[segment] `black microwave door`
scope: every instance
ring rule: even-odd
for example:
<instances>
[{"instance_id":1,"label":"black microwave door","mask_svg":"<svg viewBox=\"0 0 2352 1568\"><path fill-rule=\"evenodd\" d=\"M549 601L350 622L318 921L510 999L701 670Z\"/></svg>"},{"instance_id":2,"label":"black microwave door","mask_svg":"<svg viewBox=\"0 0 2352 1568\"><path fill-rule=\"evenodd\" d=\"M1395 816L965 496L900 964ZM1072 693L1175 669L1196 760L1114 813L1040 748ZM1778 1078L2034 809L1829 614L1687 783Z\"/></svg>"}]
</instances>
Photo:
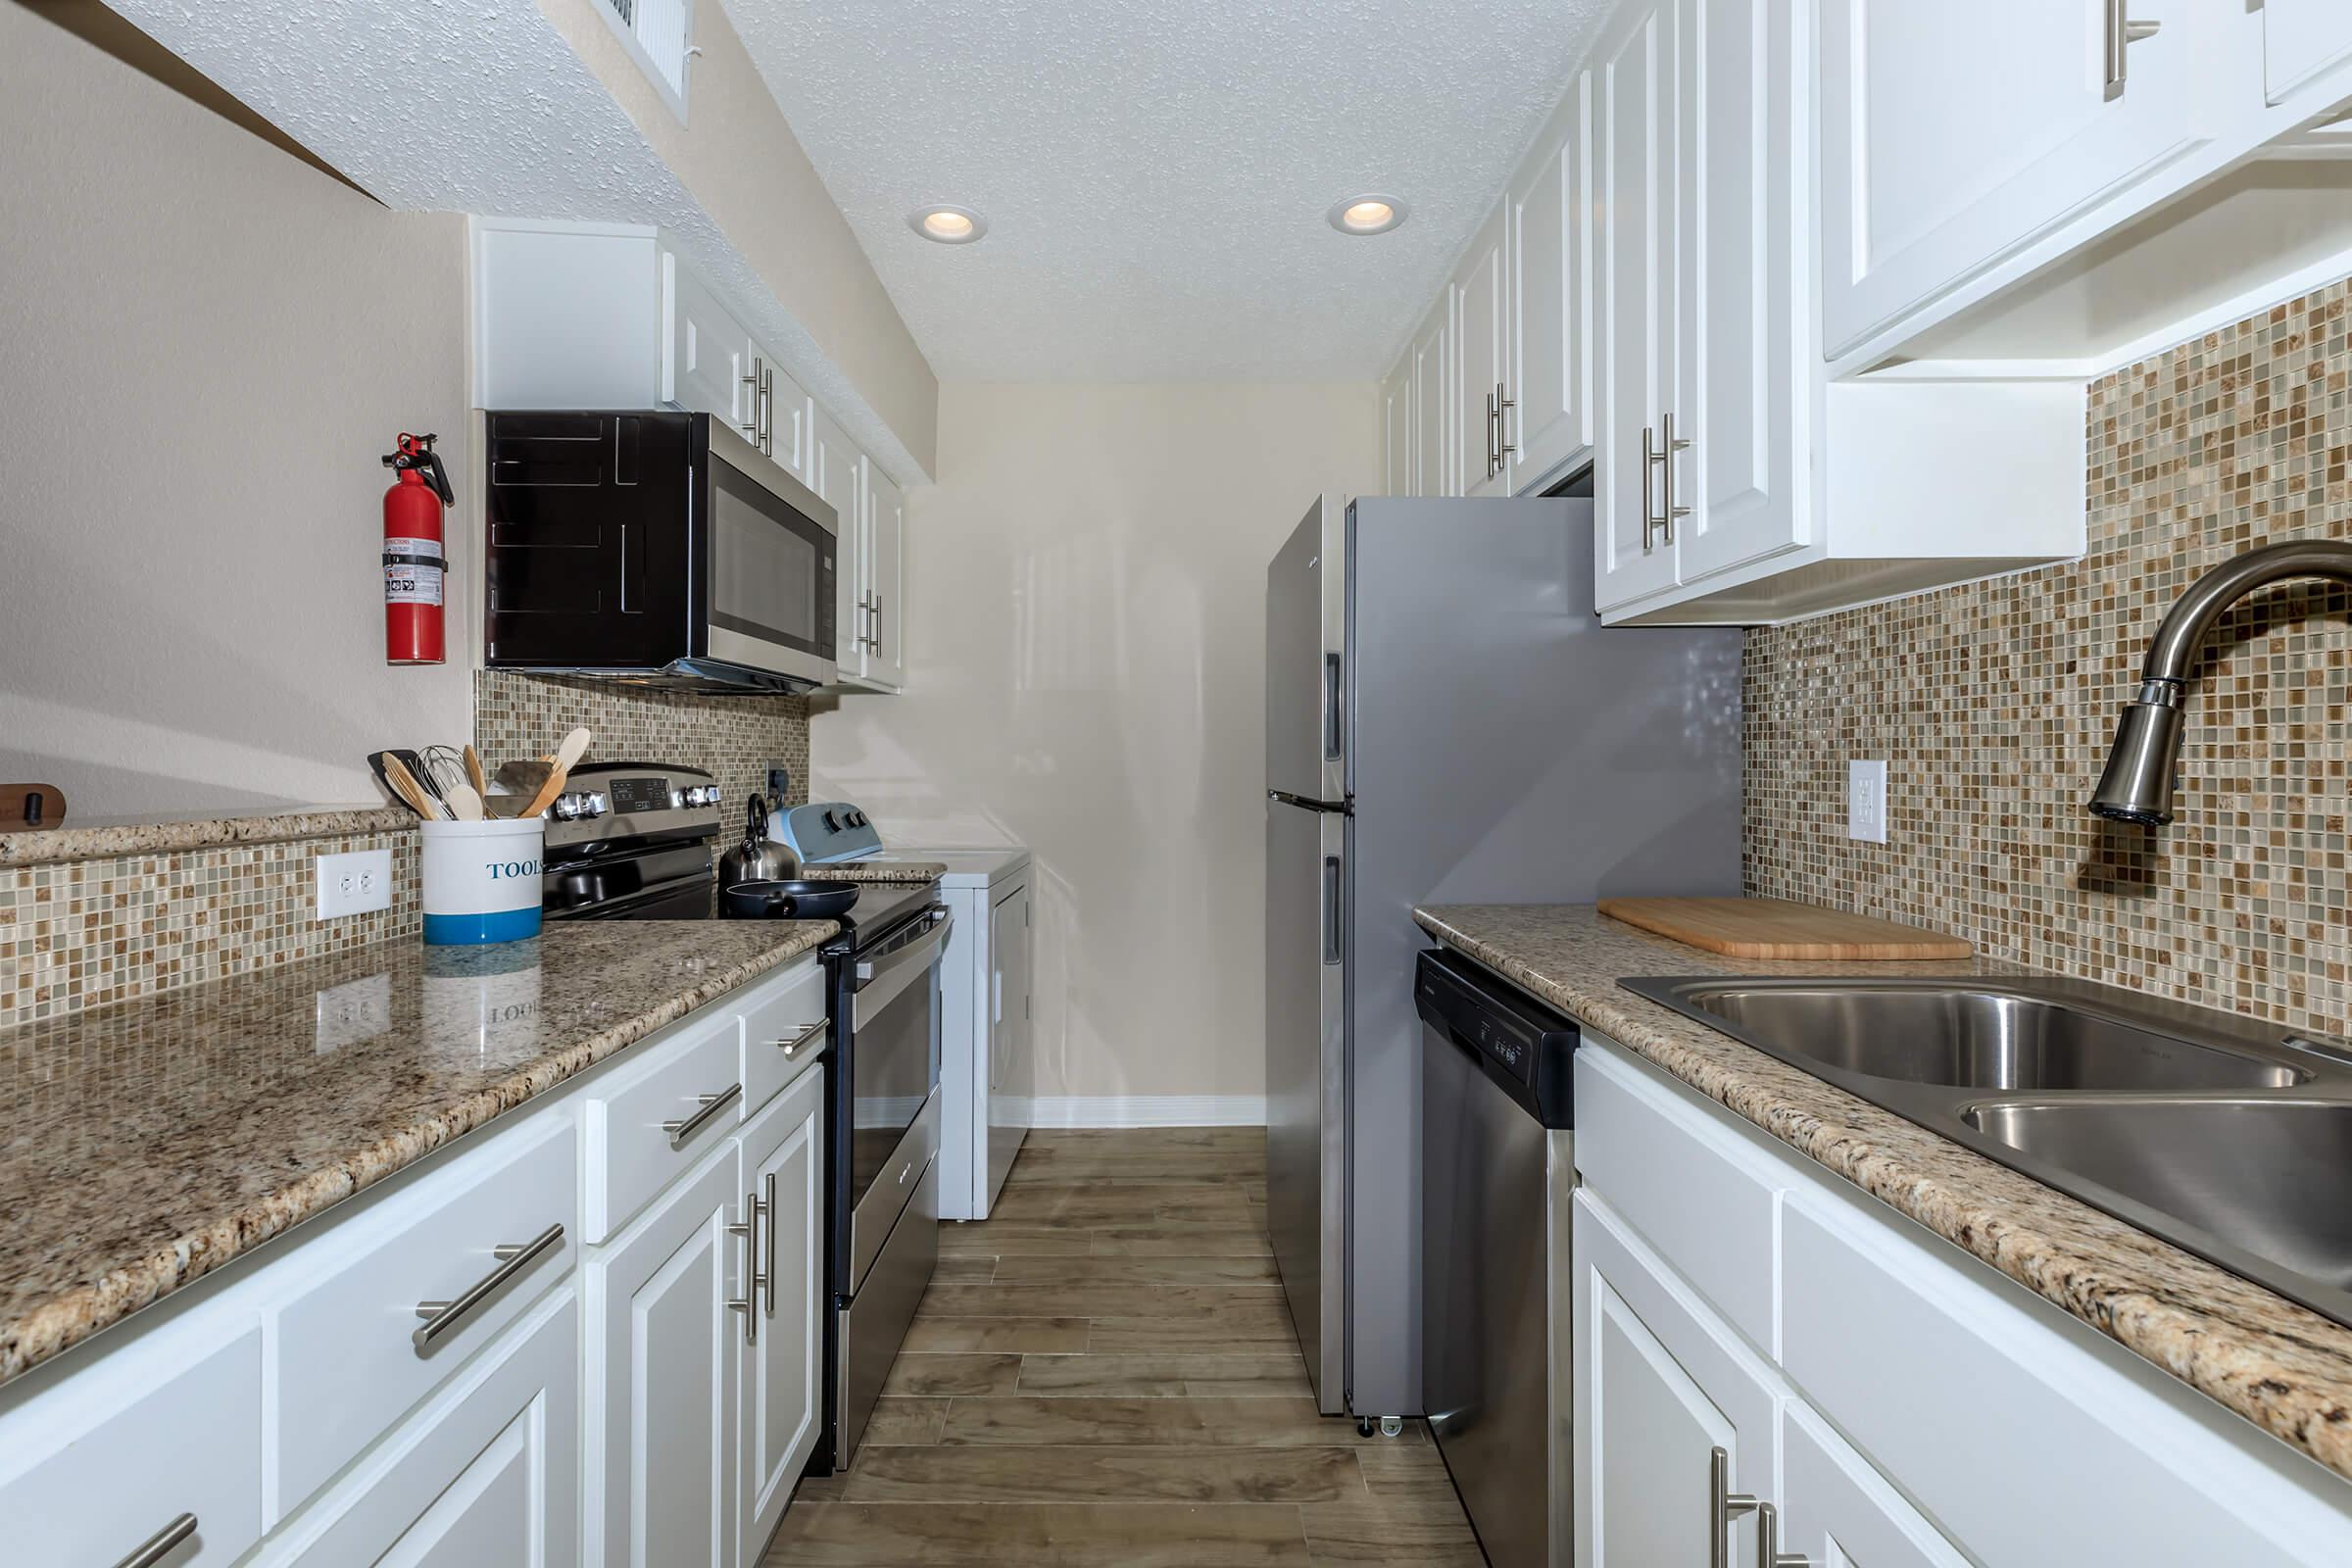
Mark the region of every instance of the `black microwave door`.
<instances>
[{"instance_id":1,"label":"black microwave door","mask_svg":"<svg viewBox=\"0 0 2352 1568\"><path fill-rule=\"evenodd\" d=\"M727 662L770 669L791 668L810 659L830 663L835 652L835 587L838 548L835 530L821 520L831 510L783 470L715 421L710 421L705 469L698 477L704 512L697 533L704 612L697 618L697 655ZM803 658L778 657L778 649Z\"/></svg>"},{"instance_id":2,"label":"black microwave door","mask_svg":"<svg viewBox=\"0 0 2352 1568\"><path fill-rule=\"evenodd\" d=\"M487 472L485 630L489 662L499 666L658 669L684 654L691 639L692 415L666 413L497 413L485 417Z\"/></svg>"}]
</instances>

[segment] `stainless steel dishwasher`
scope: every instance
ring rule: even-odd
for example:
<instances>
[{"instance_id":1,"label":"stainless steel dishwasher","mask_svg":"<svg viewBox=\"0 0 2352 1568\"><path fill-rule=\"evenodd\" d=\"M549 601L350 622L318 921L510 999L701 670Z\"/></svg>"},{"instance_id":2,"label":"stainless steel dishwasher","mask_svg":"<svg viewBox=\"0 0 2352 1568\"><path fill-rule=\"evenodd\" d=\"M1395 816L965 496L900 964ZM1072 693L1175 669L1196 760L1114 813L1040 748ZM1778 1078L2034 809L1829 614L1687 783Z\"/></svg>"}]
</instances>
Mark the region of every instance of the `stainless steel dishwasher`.
<instances>
[{"instance_id":1,"label":"stainless steel dishwasher","mask_svg":"<svg viewBox=\"0 0 2352 1568\"><path fill-rule=\"evenodd\" d=\"M1570 1437L1570 1198L1574 1183L1571 1055L1579 1038L1575 1023L1455 953L1431 950L1418 957L1414 993L1423 1027L1421 1271L1423 1389L1428 1421L1489 1560L1496 1568L1552 1568L1572 1558Z\"/></svg>"}]
</instances>

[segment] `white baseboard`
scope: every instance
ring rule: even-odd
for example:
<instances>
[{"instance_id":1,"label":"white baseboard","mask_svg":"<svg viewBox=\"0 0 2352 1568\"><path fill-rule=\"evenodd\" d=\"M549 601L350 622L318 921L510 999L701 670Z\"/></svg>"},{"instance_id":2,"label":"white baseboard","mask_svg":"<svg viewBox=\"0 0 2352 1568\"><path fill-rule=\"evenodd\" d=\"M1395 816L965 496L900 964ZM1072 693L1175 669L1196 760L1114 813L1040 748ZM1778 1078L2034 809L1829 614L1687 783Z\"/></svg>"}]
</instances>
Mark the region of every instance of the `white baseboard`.
<instances>
[{"instance_id":1,"label":"white baseboard","mask_svg":"<svg viewBox=\"0 0 2352 1568\"><path fill-rule=\"evenodd\" d=\"M1039 1096L1030 1100L1028 1126L1043 1129L1093 1129L1208 1126L1263 1126L1267 1104L1262 1095L1203 1096Z\"/></svg>"}]
</instances>

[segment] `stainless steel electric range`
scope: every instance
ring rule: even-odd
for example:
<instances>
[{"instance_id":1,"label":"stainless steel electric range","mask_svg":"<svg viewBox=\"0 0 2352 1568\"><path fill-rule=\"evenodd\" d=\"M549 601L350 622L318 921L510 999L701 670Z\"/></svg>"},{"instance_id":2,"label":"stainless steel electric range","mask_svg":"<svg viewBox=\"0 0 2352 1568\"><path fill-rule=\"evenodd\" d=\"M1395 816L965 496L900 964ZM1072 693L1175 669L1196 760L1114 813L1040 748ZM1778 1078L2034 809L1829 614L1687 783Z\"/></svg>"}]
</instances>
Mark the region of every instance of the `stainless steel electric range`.
<instances>
[{"instance_id":1,"label":"stainless steel electric range","mask_svg":"<svg viewBox=\"0 0 2352 1568\"><path fill-rule=\"evenodd\" d=\"M952 919L937 883L865 883L839 935L819 950L827 970L832 1048L828 1058L827 1283L835 1309L826 1350L826 1431L809 1465L812 1474L847 1467L935 1267L938 1248L937 1155L940 1138L940 964ZM722 824L734 818L710 774L677 764L616 761L582 764L549 811L544 867L544 913L548 919L673 920L718 918L714 855ZM871 832L861 812L839 807L830 830L821 811L808 823L810 834Z\"/></svg>"}]
</instances>

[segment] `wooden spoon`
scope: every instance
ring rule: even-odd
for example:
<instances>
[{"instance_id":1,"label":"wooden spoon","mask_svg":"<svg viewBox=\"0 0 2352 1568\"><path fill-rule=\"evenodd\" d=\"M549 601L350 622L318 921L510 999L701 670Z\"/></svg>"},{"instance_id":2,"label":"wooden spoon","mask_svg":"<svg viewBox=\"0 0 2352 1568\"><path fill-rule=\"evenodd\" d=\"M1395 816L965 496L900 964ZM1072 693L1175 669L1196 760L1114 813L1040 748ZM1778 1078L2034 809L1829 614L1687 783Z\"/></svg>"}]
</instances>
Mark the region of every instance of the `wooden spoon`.
<instances>
[{"instance_id":1,"label":"wooden spoon","mask_svg":"<svg viewBox=\"0 0 2352 1568\"><path fill-rule=\"evenodd\" d=\"M473 746L469 743L463 748L463 759L467 778L477 798L486 797L489 792L489 786L481 759Z\"/></svg>"},{"instance_id":2,"label":"wooden spoon","mask_svg":"<svg viewBox=\"0 0 2352 1568\"><path fill-rule=\"evenodd\" d=\"M400 759L388 752L383 755L382 761L387 782L398 796L423 819L442 819L448 814Z\"/></svg>"},{"instance_id":3,"label":"wooden spoon","mask_svg":"<svg viewBox=\"0 0 2352 1568\"><path fill-rule=\"evenodd\" d=\"M592 739L592 732L584 727L574 727L564 736L558 749L553 760L558 768L566 773L578 764Z\"/></svg>"},{"instance_id":4,"label":"wooden spoon","mask_svg":"<svg viewBox=\"0 0 2352 1568\"><path fill-rule=\"evenodd\" d=\"M481 795L470 785L453 785L447 796L447 804L455 818L462 821L481 821L486 819L487 813Z\"/></svg>"}]
</instances>

